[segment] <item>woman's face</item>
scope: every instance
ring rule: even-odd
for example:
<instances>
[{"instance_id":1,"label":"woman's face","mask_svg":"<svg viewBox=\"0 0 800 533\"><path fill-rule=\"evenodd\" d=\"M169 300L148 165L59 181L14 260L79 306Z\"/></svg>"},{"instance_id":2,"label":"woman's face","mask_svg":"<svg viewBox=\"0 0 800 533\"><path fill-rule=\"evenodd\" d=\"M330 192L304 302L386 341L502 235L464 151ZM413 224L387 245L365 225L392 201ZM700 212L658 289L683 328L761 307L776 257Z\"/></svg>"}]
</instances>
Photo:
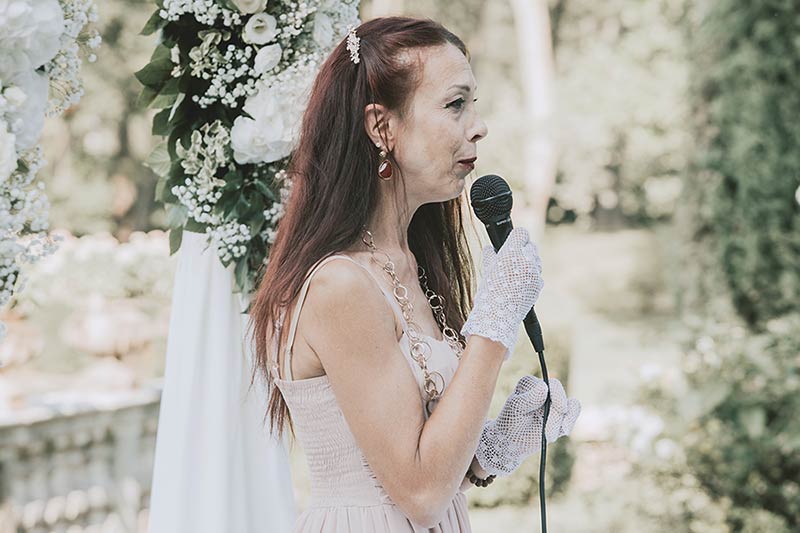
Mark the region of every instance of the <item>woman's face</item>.
<instances>
[{"instance_id":1,"label":"woman's face","mask_svg":"<svg viewBox=\"0 0 800 533\"><path fill-rule=\"evenodd\" d=\"M421 54L423 73L421 82L412 98L407 113L398 123L395 136L394 156L401 168L405 181L410 206L446 201L459 196L465 186L465 177L475 166L463 162L477 157L477 142L487 135L487 128L474 106L476 83L467 59L457 47L448 44L443 46L424 50Z\"/></svg>"}]
</instances>

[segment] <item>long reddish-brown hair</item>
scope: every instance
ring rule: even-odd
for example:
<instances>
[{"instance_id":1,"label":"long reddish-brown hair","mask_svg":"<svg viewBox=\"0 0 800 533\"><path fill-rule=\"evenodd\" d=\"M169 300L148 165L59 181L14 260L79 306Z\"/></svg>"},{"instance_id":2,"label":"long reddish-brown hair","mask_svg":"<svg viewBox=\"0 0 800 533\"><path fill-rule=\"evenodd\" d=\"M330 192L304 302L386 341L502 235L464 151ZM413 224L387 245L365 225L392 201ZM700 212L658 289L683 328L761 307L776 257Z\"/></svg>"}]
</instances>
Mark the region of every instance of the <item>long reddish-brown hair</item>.
<instances>
[{"instance_id":1,"label":"long reddish-brown hair","mask_svg":"<svg viewBox=\"0 0 800 533\"><path fill-rule=\"evenodd\" d=\"M294 436L294 430L287 406L271 375L272 357L281 354L283 339L277 338L277 353L273 349L271 335L282 312L295 300L310 268L321 259L351 246L361 239L363 227L376 207L379 192L376 171L379 164L377 152L365 130L364 110L368 103L379 103L403 116L420 81L421 65L416 54L404 54L451 43L469 58L469 54L462 40L432 20L401 17L383 17L365 22L356 29L360 42L360 64L353 64L344 38L323 64L315 79L303 118L298 144L292 154L287 174L293 181L291 193L264 271L252 303L250 326L256 361L253 372L264 375L271 392L267 412L272 433L282 436L286 418ZM450 201L421 205L415 213L408 228L408 244L418 263L426 269L430 288L444 296L447 322L456 332L460 330L472 305L472 263L462 220L463 195ZM399 168L396 161L389 155L395 170Z\"/></svg>"}]
</instances>

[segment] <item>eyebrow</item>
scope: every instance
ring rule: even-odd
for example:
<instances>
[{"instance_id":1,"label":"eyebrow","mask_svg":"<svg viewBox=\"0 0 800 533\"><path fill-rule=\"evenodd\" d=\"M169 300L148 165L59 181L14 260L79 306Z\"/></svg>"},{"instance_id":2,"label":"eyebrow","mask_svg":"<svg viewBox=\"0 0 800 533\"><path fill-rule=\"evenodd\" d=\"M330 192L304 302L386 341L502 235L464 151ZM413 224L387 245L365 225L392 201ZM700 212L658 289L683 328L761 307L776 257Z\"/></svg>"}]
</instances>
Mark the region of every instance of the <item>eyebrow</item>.
<instances>
[{"instance_id":1,"label":"eyebrow","mask_svg":"<svg viewBox=\"0 0 800 533\"><path fill-rule=\"evenodd\" d=\"M466 92L470 92L470 87L466 85L460 84L453 84L455 85L451 85L448 89L449 90L453 88L457 88L462 90ZM476 92L478 88L476 84L475 89Z\"/></svg>"}]
</instances>

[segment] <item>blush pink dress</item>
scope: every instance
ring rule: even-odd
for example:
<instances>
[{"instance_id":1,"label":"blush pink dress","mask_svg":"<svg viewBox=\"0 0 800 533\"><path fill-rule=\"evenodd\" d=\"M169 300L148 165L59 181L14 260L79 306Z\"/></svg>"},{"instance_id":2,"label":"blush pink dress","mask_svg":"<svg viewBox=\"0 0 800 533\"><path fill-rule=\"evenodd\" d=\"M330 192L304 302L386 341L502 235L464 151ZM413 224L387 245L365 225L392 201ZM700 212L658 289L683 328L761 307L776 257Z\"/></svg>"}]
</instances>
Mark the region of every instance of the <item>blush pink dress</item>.
<instances>
[{"instance_id":1,"label":"blush pink dress","mask_svg":"<svg viewBox=\"0 0 800 533\"><path fill-rule=\"evenodd\" d=\"M412 522L391 500L372 471L349 428L332 390L326 375L305 379L292 380L290 357L299 315L313 274L324 264L337 258L348 260L358 265L370 274L402 323L404 331L399 344L419 386L421 410L425 413L421 369L410 355L406 324L399 305L389 290L384 288L370 270L348 256L332 255L317 263L304 282L291 317L284 361L284 379L280 379L277 366L273 361L272 375L289 408L297 438L304 450L310 474L311 493L309 506L298 518L294 527L294 533L354 533L411 532L466 533L471 531L465 493L458 491L436 525L428 528ZM430 372L438 371L445 380L445 389L454 375L458 365L458 358L445 340L426 337L432 347L427 365Z\"/></svg>"}]
</instances>

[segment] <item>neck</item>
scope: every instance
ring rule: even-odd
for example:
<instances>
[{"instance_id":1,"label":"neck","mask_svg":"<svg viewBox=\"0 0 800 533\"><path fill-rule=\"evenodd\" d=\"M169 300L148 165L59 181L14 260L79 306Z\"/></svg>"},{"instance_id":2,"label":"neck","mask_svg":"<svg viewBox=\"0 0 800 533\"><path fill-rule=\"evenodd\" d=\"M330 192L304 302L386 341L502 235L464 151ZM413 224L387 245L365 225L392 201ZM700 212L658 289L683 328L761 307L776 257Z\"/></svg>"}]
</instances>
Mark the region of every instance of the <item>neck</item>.
<instances>
[{"instance_id":1,"label":"neck","mask_svg":"<svg viewBox=\"0 0 800 533\"><path fill-rule=\"evenodd\" d=\"M385 195L382 195L379 199L377 207L365 226L372 234L375 247L381 252L386 253L396 265L397 274L402 280L408 276L412 279L417 279L417 266L416 259L408 246L408 230L412 218L416 209L404 209ZM377 260L386 260L378 254Z\"/></svg>"}]
</instances>

